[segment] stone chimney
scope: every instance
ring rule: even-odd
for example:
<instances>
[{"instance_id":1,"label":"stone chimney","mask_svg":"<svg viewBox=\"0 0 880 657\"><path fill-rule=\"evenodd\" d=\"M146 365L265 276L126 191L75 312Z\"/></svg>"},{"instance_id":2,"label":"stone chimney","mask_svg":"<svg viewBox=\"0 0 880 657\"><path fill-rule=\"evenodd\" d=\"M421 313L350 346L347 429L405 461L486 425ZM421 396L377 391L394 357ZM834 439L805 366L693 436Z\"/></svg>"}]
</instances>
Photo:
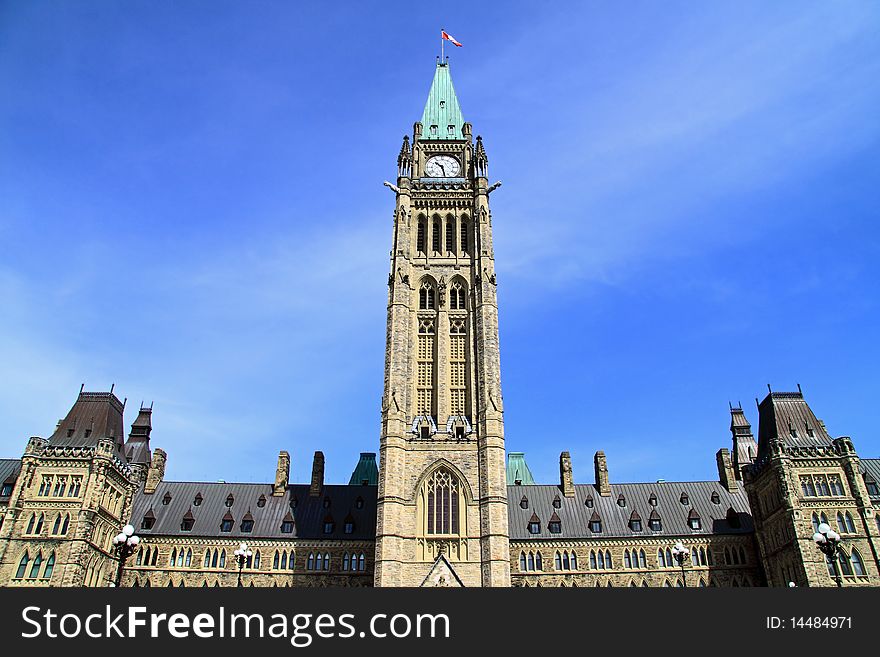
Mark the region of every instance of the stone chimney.
<instances>
[{"instance_id":1,"label":"stone chimney","mask_svg":"<svg viewBox=\"0 0 880 657\"><path fill-rule=\"evenodd\" d=\"M594 458L595 472L595 486L600 496L610 496L611 492L606 457L603 450L597 451Z\"/></svg>"},{"instance_id":2,"label":"stone chimney","mask_svg":"<svg viewBox=\"0 0 880 657\"><path fill-rule=\"evenodd\" d=\"M272 494L274 496L283 496L286 491L289 479L290 461L290 457L287 451L283 450L279 452L275 481Z\"/></svg>"},{"instance_id":3,"label":"stone chimney","mask_svg":"<svg viewBox=\"0 0 880 657\"><path fill-rule=\"evenodd\" d=\"M716 458L720 482L730 492L735 491L738 487L735 473L731 458L730 452L727 448L722 448L716 453Z\"/></svg>"},{"instance_id":4,"label":"stone chimney","mask_svg":"<svg viewBox=\"0 0 880 657\"><path fill-rule=\"evenodd\" d=\"M560 469L560 485L563 495L570 498L575 496L575 492L571 459L569 451L563 451L560 455L559 465Z\"/></svg>"},{"instance_id":5,"label":"stone chimney","mask_svg":"<svg viewBox=\"0 0 880 657\"><path fill-rule=\"evenodd\" d=\"M324 483L324 454L320 451L315 451L313 461L311 483L309 491L309 496L320 496Z\"/></svg>"},{"instance_id":6,"label":"stone chimney","mask_svg":"<svg viewBox=\"0 0 880 657\"><path fill-rule=\"evenodd\" d=\"M147 474L144 490L144 494L151 494L155 493L157 486L163 480L164 476L167 456L165 451L160 448L155 448L152 452L152 459Z\"/></svg>"}]
</instances>

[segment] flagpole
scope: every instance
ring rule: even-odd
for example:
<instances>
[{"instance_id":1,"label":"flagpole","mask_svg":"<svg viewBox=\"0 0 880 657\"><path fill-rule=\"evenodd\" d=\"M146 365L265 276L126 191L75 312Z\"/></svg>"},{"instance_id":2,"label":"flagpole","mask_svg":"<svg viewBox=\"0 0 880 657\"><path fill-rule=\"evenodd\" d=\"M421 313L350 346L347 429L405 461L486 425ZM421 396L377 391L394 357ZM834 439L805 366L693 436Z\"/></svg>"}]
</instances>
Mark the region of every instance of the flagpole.
<instances>
[{"instance_id":1,"label":"flagpole","mask_svg":"<svg viewBox=\"0 0 880 657\"><path fill-rule=\"evenodd\" d=\"M441 64L445 63L444 62L444 40L442 34L443 36L443 30L441 27Z\"/></svg>"}]
</instances>

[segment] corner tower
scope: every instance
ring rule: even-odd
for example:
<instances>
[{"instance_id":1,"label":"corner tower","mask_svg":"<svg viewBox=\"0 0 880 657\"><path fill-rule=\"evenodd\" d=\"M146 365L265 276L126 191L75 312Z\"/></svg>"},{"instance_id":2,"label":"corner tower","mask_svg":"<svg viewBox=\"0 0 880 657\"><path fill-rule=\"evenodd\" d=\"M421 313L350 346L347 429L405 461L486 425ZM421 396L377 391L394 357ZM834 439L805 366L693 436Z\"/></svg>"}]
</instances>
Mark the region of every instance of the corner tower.
<instances>
[{"instance_id":1,"label":"corner tower","mask_svg":"<svg viewBox=\"0 0 880 657\"><path fill-rule=\"evenodd\" d=\"M510 586L505 464L496 289L489 195L497 185L488 186L486 153L479 135L474 142L470 123L464 122L447 63L438 61L421 121L414 124L412 143L405 136L398 158L397 185L386 183L396 194L392 242L381 438L375 577L376 586L418 586L434 579L427 577L439 561L453 570L454 577L439 579L469 586Z\"/></svg>"}]
</instances>

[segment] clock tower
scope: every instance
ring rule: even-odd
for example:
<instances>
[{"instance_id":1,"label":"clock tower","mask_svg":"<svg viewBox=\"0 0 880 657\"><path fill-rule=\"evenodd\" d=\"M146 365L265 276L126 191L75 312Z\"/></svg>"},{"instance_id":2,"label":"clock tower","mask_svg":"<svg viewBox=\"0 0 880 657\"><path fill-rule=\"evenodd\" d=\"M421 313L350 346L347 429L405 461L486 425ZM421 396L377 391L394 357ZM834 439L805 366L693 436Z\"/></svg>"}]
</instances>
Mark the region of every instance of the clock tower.
<instances>
[{"instance_id":1,"label":"clock tower","mask_svg":"<svg viewBox=\"0 0 880 657\"><path fill-rule=\"evenodd\" d=\"M396 193L390 271L384 387L382 402L375 579L376 586L420 586L425 585L510 586L510 564L496 290L489 195L498 185L488 186L486 154L480 136L473 140L471 125L464 121L447 62L438 61L421 121L414 124L412 143L405 137L399 154L397 185L386 184Z\"/></svg>"}]
</instances>

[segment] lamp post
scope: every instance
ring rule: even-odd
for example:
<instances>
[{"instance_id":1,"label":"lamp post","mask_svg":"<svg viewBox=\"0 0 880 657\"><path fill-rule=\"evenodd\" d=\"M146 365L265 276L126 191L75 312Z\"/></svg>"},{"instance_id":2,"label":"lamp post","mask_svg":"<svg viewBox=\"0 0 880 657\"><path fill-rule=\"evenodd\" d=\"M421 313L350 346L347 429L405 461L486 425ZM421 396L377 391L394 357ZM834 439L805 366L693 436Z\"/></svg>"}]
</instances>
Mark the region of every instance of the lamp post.
<instances>
[{"instance_id":1,"label":"lamp post","mask_svg":"<svg viewBox=\"0 0 880 657\"><path fill-rule=\"evenodd\" d=\"M234 555L237 559L238 563L238 581L237 586L242 588L242 573L246 560L252 557L253 553L248 548L247 543L241 543L238 549L234 551Z\"/></svg>"},{"instance_id":2,"label":"lamp post","mask_svg":"<svg viewBox=\"0 0 880 657\"><path fill-rule=\"evenodd\" d=\"M131 524L126 524L121 531L113 540L114 545L118 556L119 563L114 585L120 587L123 574L125 562L135 551L139 543L140 537L134 534L134 528Z\"/></svg>"},{"instance_id":3,"label":"lamp post","mask_svg":"<svg viewBox=\"0 0 880 657\"><path fill-rule=\"evenodd\" d=\"M838 588L842 586L840 574L838 567L838 556L837 551L841 538L839 534L832 530L830 526L826 523L821 523L812 537L818 548L832 564L833 575Z\"/></svg>"},{"instance_id":4,"label":"lamp post","mask_svg":"<svg viewBox=\"0 0 880 657\"><path fill-rule=\"evenodd\" d=\"M671 551L673 557L681 568L683 587L687 588L684 562L689 558L689 551L679 540L673 547Z\"/></svg>"}]
</instances>

